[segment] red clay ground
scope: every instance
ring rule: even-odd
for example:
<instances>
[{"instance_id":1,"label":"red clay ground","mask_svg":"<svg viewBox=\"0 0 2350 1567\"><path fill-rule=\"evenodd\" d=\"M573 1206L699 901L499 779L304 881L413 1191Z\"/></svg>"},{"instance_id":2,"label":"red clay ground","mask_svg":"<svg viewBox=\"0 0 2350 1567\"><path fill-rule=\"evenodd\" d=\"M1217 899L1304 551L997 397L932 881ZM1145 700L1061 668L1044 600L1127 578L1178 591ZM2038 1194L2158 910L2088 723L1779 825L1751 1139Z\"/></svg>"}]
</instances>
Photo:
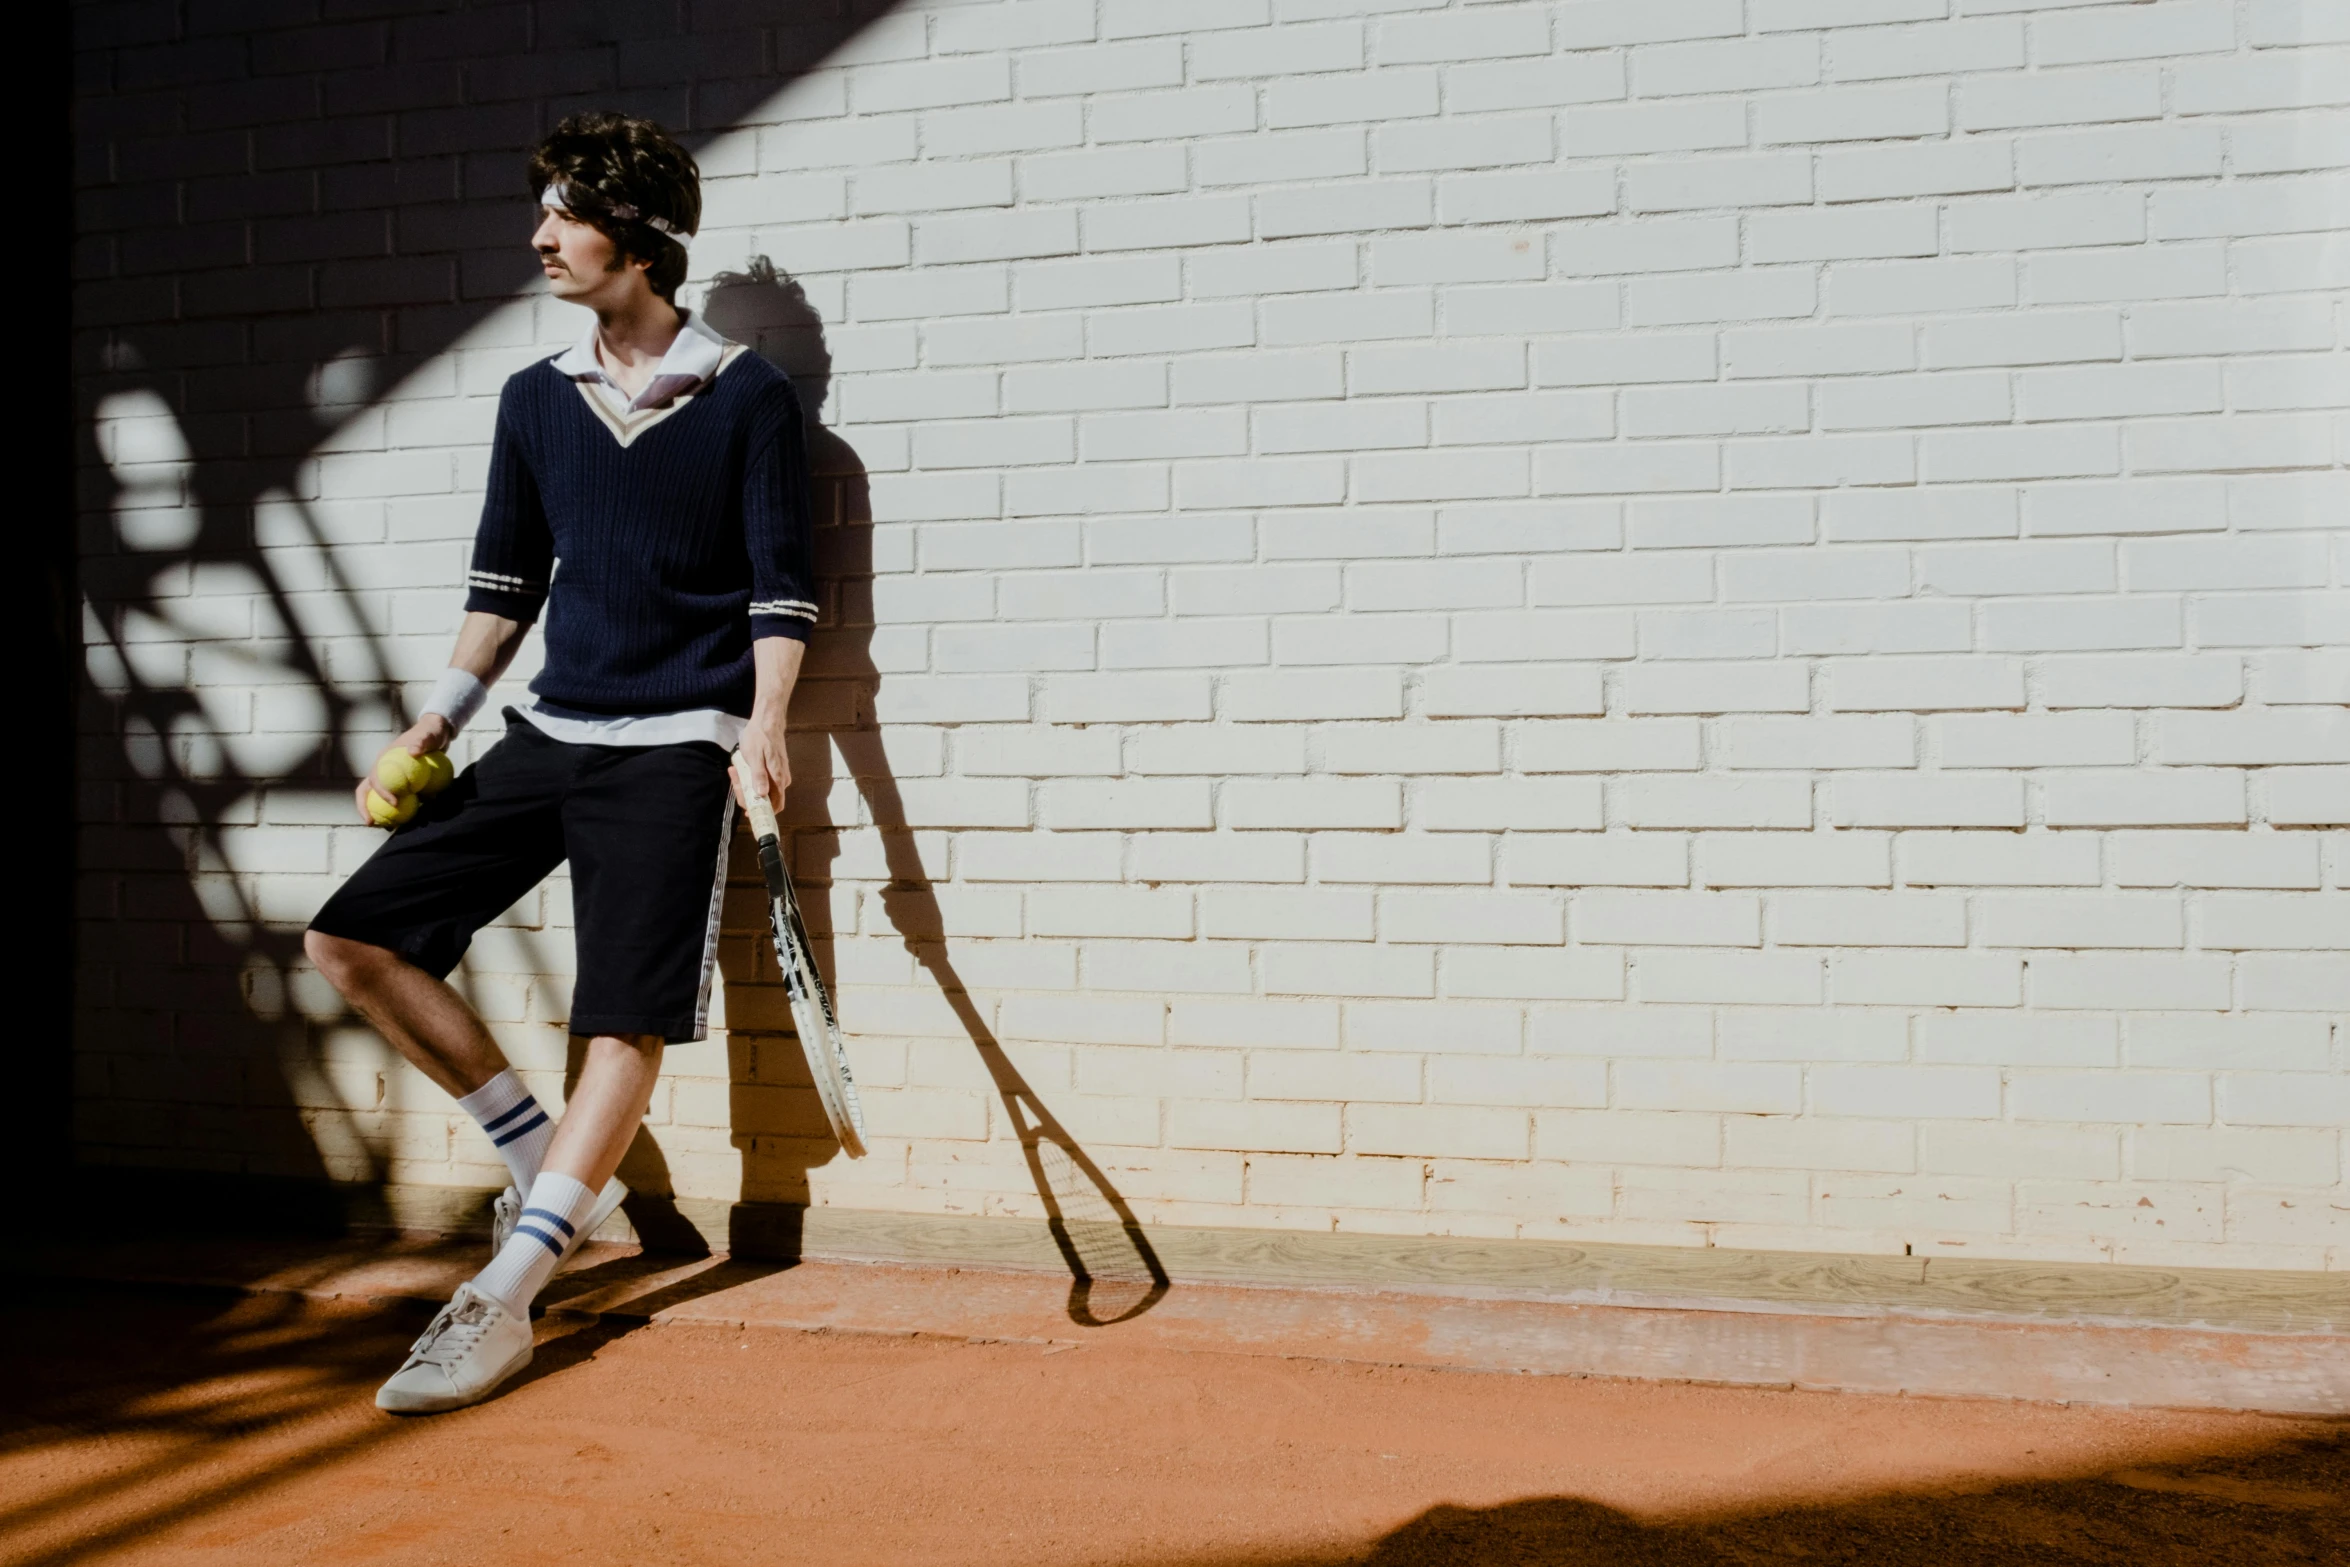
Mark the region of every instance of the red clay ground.
<instances>
[{"instance_id":1,"label":"red clay ground","mask_svg":"<svg viewBox=\"0 0 2350 1567\"><path fill-rule=\"evenodd\" d=\"M1085 1344L1080 1349L679 1324L548 1323L526 1378L488 1406L423 1421L379 1416L369 1398L423 1319L421 1309L152 1287L19 1283L0 1317L0 1559L10 1563L489 1564L1145 1564L1192 1567L1471 1564L1651 1567L1792 1561L1895 1567L2072 1564L2350 1564L2350 1429L2310 1420L1860 1397L1379 1368Z\"/></svg>"}]
</instances>

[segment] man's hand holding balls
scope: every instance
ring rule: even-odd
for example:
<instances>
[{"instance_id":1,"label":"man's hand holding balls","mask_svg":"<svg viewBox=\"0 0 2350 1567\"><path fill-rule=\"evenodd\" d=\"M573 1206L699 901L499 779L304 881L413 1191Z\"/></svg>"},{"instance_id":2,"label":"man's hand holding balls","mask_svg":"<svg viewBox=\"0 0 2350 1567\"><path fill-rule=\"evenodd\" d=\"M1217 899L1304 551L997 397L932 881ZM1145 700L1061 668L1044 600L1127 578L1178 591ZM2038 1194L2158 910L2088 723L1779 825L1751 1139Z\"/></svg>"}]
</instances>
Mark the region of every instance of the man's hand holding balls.
<instances>
[{"instance_id":1,"label":"man's hand holding balls","mask_svg":"<svg viewBox=\"0 0 2350 1567\"><path fill-rule=\"evenodd\" d=\"M360 783L354 795L362 819L371 825L393 829L415 816L423 798L437 793L455 778L456 769L444 749L452 735L445 717L430 713L379 755L367 776Z\"/></svg>"}]
</instances>

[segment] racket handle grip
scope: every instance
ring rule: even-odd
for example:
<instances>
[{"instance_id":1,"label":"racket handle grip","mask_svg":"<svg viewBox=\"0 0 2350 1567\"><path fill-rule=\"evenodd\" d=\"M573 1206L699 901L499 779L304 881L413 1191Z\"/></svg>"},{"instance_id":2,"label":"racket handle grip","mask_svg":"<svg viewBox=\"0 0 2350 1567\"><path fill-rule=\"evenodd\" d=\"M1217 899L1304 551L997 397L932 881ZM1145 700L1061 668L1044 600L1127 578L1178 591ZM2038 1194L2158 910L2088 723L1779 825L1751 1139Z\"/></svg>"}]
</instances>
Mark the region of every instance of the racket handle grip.
<instances>
[{"instance_id":1,"label":"racket handle grip","mask_svg":"<svg viewBox=\"0 0 2350 1567\"><path fill-rule=\"evenodd\" d=\"M741 765L742 757L739 748L733 756L734 772L745 801L746 812L754 837L760 839L779 838L779 828L775 811L765 795L750 788Z\"/></svg>"}]
</instances>

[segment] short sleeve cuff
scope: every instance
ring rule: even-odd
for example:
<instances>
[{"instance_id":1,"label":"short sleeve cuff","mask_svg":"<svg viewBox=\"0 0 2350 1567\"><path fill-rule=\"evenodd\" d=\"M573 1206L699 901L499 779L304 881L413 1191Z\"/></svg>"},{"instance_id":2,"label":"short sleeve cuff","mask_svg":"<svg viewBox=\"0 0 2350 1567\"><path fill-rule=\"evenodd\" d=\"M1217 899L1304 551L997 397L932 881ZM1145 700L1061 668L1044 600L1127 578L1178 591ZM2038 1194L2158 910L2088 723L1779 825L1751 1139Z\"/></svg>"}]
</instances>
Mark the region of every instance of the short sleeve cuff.
<instances>
[{"instance_id":1,"label":"short sleeve cuff","mask_svg":"<svg viewBox=\"0 0 2350 1567\"><path fill-rule=\"evenodd\" d=\"M813 619L791 614L754 612L750 618L750 633L753 640L779 637L802 642L808 641L814 627Z\"/></svg>"},{"instance_id":2,"label":"short sleeve cuff","mask_svg":"<svg viewBox=\"0 0 2350 1567\"><path fill-rule=\"evenodd\" d=\"M539 616L546 597L545 591L526 592L484 587L477 583L469 589L464 608L467 613L483 612L523 624L533 623Z\"/></svg>"}]
</instances>

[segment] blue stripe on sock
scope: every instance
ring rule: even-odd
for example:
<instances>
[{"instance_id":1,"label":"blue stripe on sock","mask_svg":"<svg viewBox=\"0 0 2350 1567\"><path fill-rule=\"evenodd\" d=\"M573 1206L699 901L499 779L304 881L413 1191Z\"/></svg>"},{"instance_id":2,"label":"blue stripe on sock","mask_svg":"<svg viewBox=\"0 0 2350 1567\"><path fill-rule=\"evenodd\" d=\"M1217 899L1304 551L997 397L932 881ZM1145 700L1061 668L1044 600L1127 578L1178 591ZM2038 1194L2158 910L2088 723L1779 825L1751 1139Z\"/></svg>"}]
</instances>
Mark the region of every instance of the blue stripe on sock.
<instances>
[{"instance_id":1,"label":"blue stripe on sock","mask_svg":"<svg viewBox=\"0 0 2350 1567\"><path fill-rule=\"evenodd\" d=\"M561 1228L566 1236L577 1234L575 1226L554 1211L533 1207L526 1207L521 1215L523 1219L536 1218L547 1221Z\"/></svg>"},{"instance_id":2,"label":"blue stripe on sock","mask_svg":"<svg viewBox=\"0 0 2350 1567\"><path fill-rule=\"evenodd\" d=\"M537 1102L534 1097L526 1094L520 1102L494 1118L482 1124L485 1132L494 1132L502 1125L527 1111L537 1109Z\"/></svg>"},{"instance_id":3,"label":"blue stripe on sock","mask_svg":"<svg viewBox=\"0 0 2350 1567\"><path fill-rule=\"evenodd\" d=\"M501 1147L547 1123L550 1118L541 1110L534 1118L493 1139L495 1145Z\"/></svg>"},{"instance_id":4,"label":"blue stripe on sock","mask_svg":"<svg viewBox=\"0 0 2350 1567\"><path fill-rule=\"evenodd\" d=\"M545 1246L560 1260L566 1251L564 1245L546 1232L525 1224L519 1224L514 1233L519 1236L527 1236L538 1241Z\"/></svg>"}]
</instances>

